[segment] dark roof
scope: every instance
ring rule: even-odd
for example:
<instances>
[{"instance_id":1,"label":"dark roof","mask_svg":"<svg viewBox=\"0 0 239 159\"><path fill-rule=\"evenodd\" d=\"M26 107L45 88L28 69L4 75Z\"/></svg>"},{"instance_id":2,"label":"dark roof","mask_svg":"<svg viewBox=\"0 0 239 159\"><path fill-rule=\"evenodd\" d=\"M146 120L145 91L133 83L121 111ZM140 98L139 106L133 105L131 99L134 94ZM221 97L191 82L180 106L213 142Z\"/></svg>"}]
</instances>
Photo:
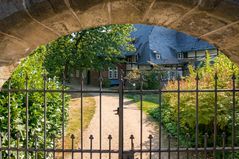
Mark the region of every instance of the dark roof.
<instances>
[{"instance_id":1,"label":"dark roof","mask_svg":"<svg viewBox=\"0 0 239 159\"><path fill-rule=\"evenodd\" d=\"M215 49L215 47L206 42L195 37L190 36L180 32L175 31L177 30L168 29L164 27L153 26L137 24L136 26L135 24L136 31L132 32L131 36L135 39L134 45L135 45L137 51L135 53L139 55L139 59L138 64L146 64L150 63L159 64L179 64L180 62L177 58L177 53L182 52L188 52L193 51L206 50ZM155 52L160 53L161 58L160 59L156 59Z\"/></svg>"}]
</instances>

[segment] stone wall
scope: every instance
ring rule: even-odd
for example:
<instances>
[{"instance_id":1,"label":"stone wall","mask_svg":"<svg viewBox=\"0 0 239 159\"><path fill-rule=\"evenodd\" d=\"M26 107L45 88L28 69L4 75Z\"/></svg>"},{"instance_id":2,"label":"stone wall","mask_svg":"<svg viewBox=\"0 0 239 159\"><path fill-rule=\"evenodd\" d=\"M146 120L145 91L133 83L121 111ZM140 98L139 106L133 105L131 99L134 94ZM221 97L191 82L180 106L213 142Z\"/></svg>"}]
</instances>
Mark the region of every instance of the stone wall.
<instances>
[{"instance_id":1,"label":"stone wall","mask_svg":"<svg viewBox=\"0 0 239 159\"><path fill-rule=\"evenodd\" d=\"M63 35L69 34L73 32L92 27L111 24L123 24L127 23L138 24L136 23L159 25L174 29L192 35L196 36L209 42L215 45L225 53L233 61L239 64L239 0L0 0L0 85L10 77L11 73L17 65L20 59L25 57L38 46L49 42Z\"/></svg>"}]
</instances>

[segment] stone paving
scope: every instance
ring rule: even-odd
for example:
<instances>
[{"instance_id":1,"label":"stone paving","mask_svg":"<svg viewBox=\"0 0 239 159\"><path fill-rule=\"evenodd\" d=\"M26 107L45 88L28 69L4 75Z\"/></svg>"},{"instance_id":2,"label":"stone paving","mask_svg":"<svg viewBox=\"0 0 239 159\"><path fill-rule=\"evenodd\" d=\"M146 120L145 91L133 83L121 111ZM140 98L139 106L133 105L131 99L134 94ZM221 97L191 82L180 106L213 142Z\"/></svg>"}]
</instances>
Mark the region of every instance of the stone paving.
<instances>
[{"instance_id":1,"label":"stone paving","mask_svg":"<svg viewBox=\"0 0 239 159\"><path fill-rule=\"evenodd\" d=\"M112 142L112 149L118 150L118 133L119 129L118 125L119 119L118 121L118 116L114 114L114 110L116 110L118 106L119 100L117 94L104 94L102 97L102 149L108 150L109 143L107 138L110 133L113 137ZM124 99L124 146L125 150L130 150L131 146L130 135L133 134L135 138L134 143L135 148L138 149L140 148L140 111L135 103L128 99ZM92 135L94 136L93 145L93 149L99 149L99 116L100 112L99 101L99 96L94 93L94 99L95 97L97 107L96 112L87 130L84 131L84 149L90 149L90 143L89 136ZM153 122L149 120L145 114L143 114L143 149L149 149L149 141L148 136L151 134L154 138L152 142L152 148L157 149L159 144L159 130L157 125ZM161 138L161 143L162 147L167 148L168 144L167 135L163 130ZM162 153L161 159L168 159L168 153ZM158 153L152 153L152 159L158 159ZM99 159L99 154L93 154L93 159ZM112 154L112 159L118 159L118 154ZM84 159L90 158L90 154L84 154ZM149 158L149 154L143 154L143 159ZM174 159L176 154L171 152L171 159ZM108 158L108 154L102 154L102 158ZM139 158L139 154L135 154L135 159ZM75 158L80 158L79 153Z\"/></svg>"}]
</instances>

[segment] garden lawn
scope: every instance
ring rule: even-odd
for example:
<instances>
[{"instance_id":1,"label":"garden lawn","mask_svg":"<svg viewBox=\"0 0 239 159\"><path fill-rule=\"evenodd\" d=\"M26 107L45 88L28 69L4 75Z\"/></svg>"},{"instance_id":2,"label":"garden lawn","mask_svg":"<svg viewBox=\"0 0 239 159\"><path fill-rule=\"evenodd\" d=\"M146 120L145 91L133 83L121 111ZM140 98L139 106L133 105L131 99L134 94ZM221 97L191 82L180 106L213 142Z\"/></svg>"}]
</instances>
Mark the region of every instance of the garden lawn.
<instances>
[{"instance_id":1,"label":"garden lawn","mask_svg":"<svg viewBox=\"0 0 239 159\"><path fill-rule=\"evenodd\" d=\"M69 149L73 146L72 145L71 135L74 134L75 138L74 143L74 148L78 148L80 144L81 138L80 140L81 132L81 103L80 94L74 94L71 99L69 103L69 115L68 122L66 127L64 141L65 139L65 145L64 143L65 149ZM96 103L93 97L89 96L84 96L83 99L83 130L85 130L89 125L94 114L95 114L96 104ZM71 154L65 154L65 157L68 158L68 156ZM60 154L56 155L59 157L62 155ZM61 144L58 145L61 146ZM59 143L61 142L60 140Z\"/></svg>"},{"instance_id":2,"label":"garden lawn","mask_svg":"<svg viewBox=\"0 0 239 159\"><path fill-rule=\"evenodd\" d=\"M71 99L69 105L69 118L68 123L66 127L65 144L65 148L71 148L71 135L74 134L75 136L75 146L78 146L80 142L80 138L81 130L80 131L81 125L81 101L80 97L76 97ZM83 96L83 130L85 130L88 126L90 123L91 119L92 119L95 112L96 104L96 103L93 97L89 96L85 96L84 98Z\"/></svg>"},{"instance_id":3,"label":"garden lawn","mask_svg":"<svg viewBox=\"0 0 239 159\"><path fill-rule=\"evenodd\" d=\"M159 107L158 102L158 98L160 98L156 95L143 95L143 110L148 116L149 114L149 112L154 109ZM128 98L132 100L137 103L137 104L140 109L140 97L139 95L135 95L129 94L131 95L126 95L126 98Z\"/></svg>"}]
</instances>

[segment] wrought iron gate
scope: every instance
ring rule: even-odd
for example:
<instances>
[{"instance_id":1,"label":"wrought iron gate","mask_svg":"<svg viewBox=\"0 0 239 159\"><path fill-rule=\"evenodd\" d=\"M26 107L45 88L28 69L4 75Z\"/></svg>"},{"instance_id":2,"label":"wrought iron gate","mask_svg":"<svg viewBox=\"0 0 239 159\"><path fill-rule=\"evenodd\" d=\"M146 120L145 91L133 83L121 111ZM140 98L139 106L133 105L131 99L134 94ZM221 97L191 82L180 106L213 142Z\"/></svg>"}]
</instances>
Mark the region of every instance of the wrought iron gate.
<instances>
[{"instance_id":1,"label":"wrought iron gate","mask_svg":"<svg viewBox=\"0 0 239 159\"><path fill-rule=\"evenodd\" d=\"M8 114L1 114L1 118L7 118L8 122L7 128L1 128L0 147L0 158L58 158L66 158L64 154L71 154L69 158L86 158L85 155L92 159L94 154L98 154L98 158L106 158L101 155L103 154L107 154L107 158L111 159L113 154L117 154L119 159L133 159L137 153L137 158L145 158L144 154L147 154L147 158L170 158L174 159L185 158L189 159L194 158L198 159L202 158L206 159L210 157L215 158L229 158L236 159L239 152L239 144L238 133L239 129L238 116L239 115L237 99L239 90L236 86L236 77L234 74L231 81L231 88L225 89L221 89L218 86L218 78L215 74L215 81L213 89L199 89L200 83L199 85L200 80L198 76L195 79L195 89L185 90L181 89L181 78L176 79L178 89L174 90L165 89L162 85L163 82L160 78L156 79L159 83L159 88L155 90L143 90L144 79L143 78L139 81L140 89L129 89L125 88L125 79L121 75L119 88L116 90L107 90L102 88L103 79L101 74L99 80L99 90L86 90L83 86L84 80L82 74L80 85L81 85L80 89L69 90L64 87L61 89L48 89L47 86L48 79L45 75L44 78L43 89L29 89L27 76L26 79L25 88L23 89L12 88L9 79L8 89L2 89L1 92L7 94L8 102L7 106L8 110ZM64 148L65 124L65 94L80 93L81 101L81 135L79 148L74 146L75 138L73 133L71 137L72 148ZM119 123L118 149L112 149L111 145L114 138L112 135L107 136L102 136L102 110L102 94L119 94L119 107L116 111L119 117ZM89 138L84 138L83 123L83 102L84 94L89 94L91 93L99 94L99 107L100 111L99 120L99 148L93 148L94 140L94 134L90 135ZM159 126L158 133L159 140L156 148L152 144L155 139L155 135L149 135L147 148L143 148L143 135L144 131L142 126L143 124L143 99L146 94L151 94L158 97L159 120L158 123ZM124 125L124 112L128 110L124 110L124 96L127 94L131 94L138 95L140 98L139 106L140 114L139 119L140 117L140 145L137 149L134 145L135 138L133 133L131 136L124 136L124 128L128 125ZM190 148L190 143L185 146L181 145L179 136L182 134L180 124L181 116L180 97L185 93L195 93L195 125L194 134L192 137L188 133L184 133L186 142L195 141ZM29 107L31 107L28 101L29 93L34 93L39 91L44 99L44 103L42 104L44 117L43 125L43 134L44 132L43 144L39 145L38 142L38 137L30 138L28 133L32 130L29 127ZM168 134L167 147L163 146L161 140L162 132L163 128L162 113L163 95L167 93L174 94L178 103L176 115L177 115L177 132L174 134ZM48 107L47 94L50 93L60 93L62 100L62 113L62 120L61 137L57 138L54 136L48 136L47 131L47 111ZM214 111L213 131L209 136L206 129L204 134L199 134L199 113L200 106L199 94L203 93L213 93L215 98L213 107ZM17 131L15 136L11 136L11 129L14 125L11 125L11 107L15 106L12 105L11 96L14 93L25 93L25 117L21 117L26 121L24 127L26 134L21 134ZM217 125L218 115L218 107L220 106L218 102L218 94L226 92L231 93L230 106L231 104L231 126L226 128L231 129L230 140L226 138L227 134L223 132L224 133L219 134ZM108 138L108 149L102 149L102 138ZM131 141L131 148L127 149L123 146L126 139ZM52 142L50 147L47 147L46 142L46 138L51 138ZM199 137L204 139L204 146L199 146ZM84 147L84 143L86 140L90 141L90 147ZM29 147L29 141L34 141L34 146ZM208 138L212 138L212 143L208 143ZM20 138L23 142L20 146L19 142ZM57 146L60 140L61 144L61 147ZM5 138L7 142L3 143L3 138ZM14 139L15 145L11 144ZM171 143L174 139L174 144ZM172 154L177 154L173 156Z\"/></svg>"}]
</instances>

